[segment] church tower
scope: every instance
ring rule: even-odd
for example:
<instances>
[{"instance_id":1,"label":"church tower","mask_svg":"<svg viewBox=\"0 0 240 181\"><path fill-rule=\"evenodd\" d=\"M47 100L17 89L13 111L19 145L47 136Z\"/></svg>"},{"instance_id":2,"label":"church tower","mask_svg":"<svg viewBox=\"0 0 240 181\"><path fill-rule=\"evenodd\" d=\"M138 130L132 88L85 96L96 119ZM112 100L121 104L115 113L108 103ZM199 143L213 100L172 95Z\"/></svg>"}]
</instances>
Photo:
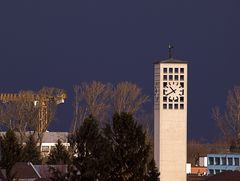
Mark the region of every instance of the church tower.
<instances>
[{"instance_id":1,"label":"church tower","mask_svg":"<svg viewBox=\"0 0 240 181\"><path fill-rule=\"evenodd\" d=\"M173 59L171 55L171 47L169 47L169 59L161 61L154 63L154 157L156 164L159 169L161 181L186 181L186 168L187 146L187 77L188 67L187 62L179 60Z\"/></svg>"}]
</instances>

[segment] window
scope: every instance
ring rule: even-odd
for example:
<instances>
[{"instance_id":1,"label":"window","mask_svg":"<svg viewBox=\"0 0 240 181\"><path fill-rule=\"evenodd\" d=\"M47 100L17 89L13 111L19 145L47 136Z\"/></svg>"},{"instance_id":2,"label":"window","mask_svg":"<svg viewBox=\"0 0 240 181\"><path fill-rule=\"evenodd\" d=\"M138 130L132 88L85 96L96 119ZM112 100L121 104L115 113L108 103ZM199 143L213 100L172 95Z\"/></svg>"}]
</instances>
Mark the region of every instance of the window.
<instances>
[{"instance_id":1,"label":"window","mask_svg":"<svg viewBox=\"0 0 240 181\"><path fill-rule=\"evenodd\" d=\"M214 170L213 169L209 169L209 174L212 174L210 175L214 174Z\"/></svg>"},{"instance_id":2,"label":"window","mask_svg":"<svg viewBox=\"0 0 240 181\"><path fill-rule=\"evenodd\" d=\"M217 174L221 172L219 171L221 170L217 169L215 170L215 174Z\"/></svg>"},{"instance_id":3,"label":"window","mask_svg":"<svg viewBox=\"0 0 240 181\"><path fill-rule=\"evenodd\" d=\"M163 104L163 109L167 109L167 104Z\"/></svg>"},{"instance_id":4,"label":"window","mask_svg":"<svg viewBox=\"0 0 240 181\"><path fill-rule=\"evenodd\" d=\"M175 73L178 73L178 68L175 68Z\"/></svg>"},{"instance_id":5,"label":"window","mask_svg":"<svg viewBox=\"0 0 240 181\"><path fill-rule=\"evenodd\" d=\"M169 80L173 80L173 75L169 75Z\"/></svg>"},{"instance_id":6,"label":"window","mask_svg":"<svg viewBox=\"0 0 240 181\"><path fill-rule=\"evenodd\" d=\"M184 104L180 104L180 109L184 109Z\"/></svg>"},{"instance_id":7,"label":"window","mask_svg":"<svg viewBox=\"0 0 240 181\"><path fill-rule=\"evenodd\" d=\"M235 165L238 166L239 166L239 158L234 158Z\"/></svg>"},{"instance_id":8,"label":"window","mask_svg":"<svg viewBox=\"0 0 240 181\"><path fill-rule=\"evenodd\" d=\"M164 96L163 98L163 102L167 102L167 97Z\"/></svg>"},{"instance_id":9,"label":"window","mask_svg":"<svg viewBox=\"0 0 240 181\"><path fill-rule=\"evenodd\" d=\"M165 73L167 73L167 68L164 68L163 71Z\"/></svg>"},{"instance_id":10,"label":"window","mask_svg":"<svg viewBox=\"0 0 240 181\"><path fill-rule=\"evenodd\" d=\"M167 75L164 75L163 78L165 80L167 80Z\"/></svg>"},{"instance_id":11,"label":"window","mask_svg":"<svg viewBox=\"0 0 240 181\"><path fill-rule=\"evenodd\" d=\"M221 160L222 158L222 165L226 165L226 157L222 157Z\"/></svg>"},{"instance_id":12,"label":"window","mask_svg":"<svg viewBox=\"0 0 240 181\"><path fill-rule=\"evenodd\" d=\"M184 75L180 75L180 80L184 81L182 80L184 80Z\"/></svg>"},{"instance_id":13,"label":"window","mask_svg":"<svg viewBox=\"0 0 240 181\"><path fill-rule=\"evenodd\" d=\"M216 165L220 165L220 157L215 157L215 163Z\"/></svg>"},{"instance_id":14,"label":"window","mask_svg":"<svg viewBox=\"0 0 240 181\"><path fill-rule=\"evenodd\" d=\"M228 165L233 165L233 158L228 158Z\"/></svg>"},{"instance_id":15,"label":"window","mask_svg":"<svg viewBox=\"0 0 240 181\"><path fill-rule=\"evenodd\" d=\"M169 68L169 73L173 73L173 68Z\"/></svg>"},{"instance_id":16,"label":"window","mask_svg":"<svg viewBox=\"0 0 240 181\"><path fill-rule=\"evenodd\" d=\"M184 88L184 83L182 82L180 82L181 87Z\"/></svg>"},{"instance_id":17,"label":"window","mask_svg":"<svg viewBox=\"0 0 240 181\"><path fill-rule=\"evenodd\" d=\"M213 157L209 157L209 165L214 165L214 158Z\"/></svg>"},{"instance_id":18,"label":"window","mask_svg":"<svg viewBox=\"0 0 240 181\"><path fill-rule=\"evenodd\" d=\"M167 86L167 82L163 82L163 87L166 87Z\"/></svg>"},{"instance_id":19,"label":"window","mask_svg":"<svg viewBox=\"0 0 240 181\"><path fill-rule=\"evenodd\" d=\"M174 109L178 109L178 104L174 104Z\"/></svg>"},{"instance_id":20,"label":"window","mask_svg":"<svg viewBox=\"0 0 240 181\"><path fill-rule=\"evenodd\" d=\"M173 105L171 104L169 104L169 109L172 109L173 107Z\"/></svg>"},{"instance_id":21,"label":"window","mask_svg":"<svg viewBox=\"0 0 240 181\"><path fill-rule=\"evenodd\" d=\"M42 152L49 152L49 146L42 146Z\"/></svg>"},{"instance_id":22,"label":"window","mask_svg":"<svg viewBox=\"0 0 240 181\"><path fill-rule=\"evenodd\" d=\"M180 102L184 102L184 97L180 97Z\"/></svg>"},{"instance_id":23,"label":"window","mask_svg":"<svg viewBox=\"0 0 240 181\"><path fill-rule=\"evenodd\" d=\"M178 80L178 75L175 75L175 80Z\"/></svg>"},{"instance_id":24,"label":"window","mask_svg":"<svg viewBox=\"0 0 240 181\"><path fill-rule=\"evenodd\" d=\"M184 73L184 68L180 68L180 73Z\"/></svg>"}]
</instances>

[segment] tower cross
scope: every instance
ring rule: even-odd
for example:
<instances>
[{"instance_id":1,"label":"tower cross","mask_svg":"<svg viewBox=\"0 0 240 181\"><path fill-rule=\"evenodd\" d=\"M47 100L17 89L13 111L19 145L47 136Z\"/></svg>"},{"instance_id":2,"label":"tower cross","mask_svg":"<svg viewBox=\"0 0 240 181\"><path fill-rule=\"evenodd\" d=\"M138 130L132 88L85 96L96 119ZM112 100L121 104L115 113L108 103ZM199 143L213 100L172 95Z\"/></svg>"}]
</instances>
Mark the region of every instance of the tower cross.
<instances>
[{"instance_id":1,"label":"tower cross","mask_svg":"<svg viewBox=\"0 0 240 181\"><path fill-rule=\"evenodd\" d=\"M173 58L172 57L172 49L174 48L170 43L168 46L169 59Z\"/></svg>"}]
</instances>

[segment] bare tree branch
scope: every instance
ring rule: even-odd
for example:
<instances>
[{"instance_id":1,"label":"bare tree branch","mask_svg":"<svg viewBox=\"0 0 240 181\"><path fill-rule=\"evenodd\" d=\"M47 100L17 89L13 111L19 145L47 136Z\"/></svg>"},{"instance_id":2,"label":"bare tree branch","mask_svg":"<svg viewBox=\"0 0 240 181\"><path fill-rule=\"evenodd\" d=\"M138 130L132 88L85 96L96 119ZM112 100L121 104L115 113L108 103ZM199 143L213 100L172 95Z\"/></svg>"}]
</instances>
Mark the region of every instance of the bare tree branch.
<instances>
[{"instance_id":1,"label":"bare tree branch","mask_svg":"<svg viewBox=\"0 0 240 181\"><path fill-rule=\"evenodd\" d=\"M142 95L141 90L137 85L126 81L118 84L114 90L113 95L113 106L114 112L121 113L121 112L125 112L133 114L137 112L141 107L143 104L149 100L148 96Z\"/></svg>"}]
</instances>

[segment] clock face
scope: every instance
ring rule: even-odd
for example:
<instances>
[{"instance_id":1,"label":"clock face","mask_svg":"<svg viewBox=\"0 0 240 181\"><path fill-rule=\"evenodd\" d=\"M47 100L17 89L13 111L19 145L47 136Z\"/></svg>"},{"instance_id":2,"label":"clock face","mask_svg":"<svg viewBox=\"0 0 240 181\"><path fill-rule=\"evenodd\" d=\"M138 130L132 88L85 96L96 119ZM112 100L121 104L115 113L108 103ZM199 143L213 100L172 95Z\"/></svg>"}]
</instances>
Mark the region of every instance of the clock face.
<instances>
[{"instance_id":1,"label":"clock face","mask_svg":"<svg viewBox=\"0 0 240 181\"><path fill-rule=\"evenodd\" d=\"M163 88L164 93L163 91L164 96L167 96L169 100L175 101L179 99L180 96L184 96L183 95L184 88L177 82L168 82L166 86L164 87Z\"/></svg>"}]
</instances>

